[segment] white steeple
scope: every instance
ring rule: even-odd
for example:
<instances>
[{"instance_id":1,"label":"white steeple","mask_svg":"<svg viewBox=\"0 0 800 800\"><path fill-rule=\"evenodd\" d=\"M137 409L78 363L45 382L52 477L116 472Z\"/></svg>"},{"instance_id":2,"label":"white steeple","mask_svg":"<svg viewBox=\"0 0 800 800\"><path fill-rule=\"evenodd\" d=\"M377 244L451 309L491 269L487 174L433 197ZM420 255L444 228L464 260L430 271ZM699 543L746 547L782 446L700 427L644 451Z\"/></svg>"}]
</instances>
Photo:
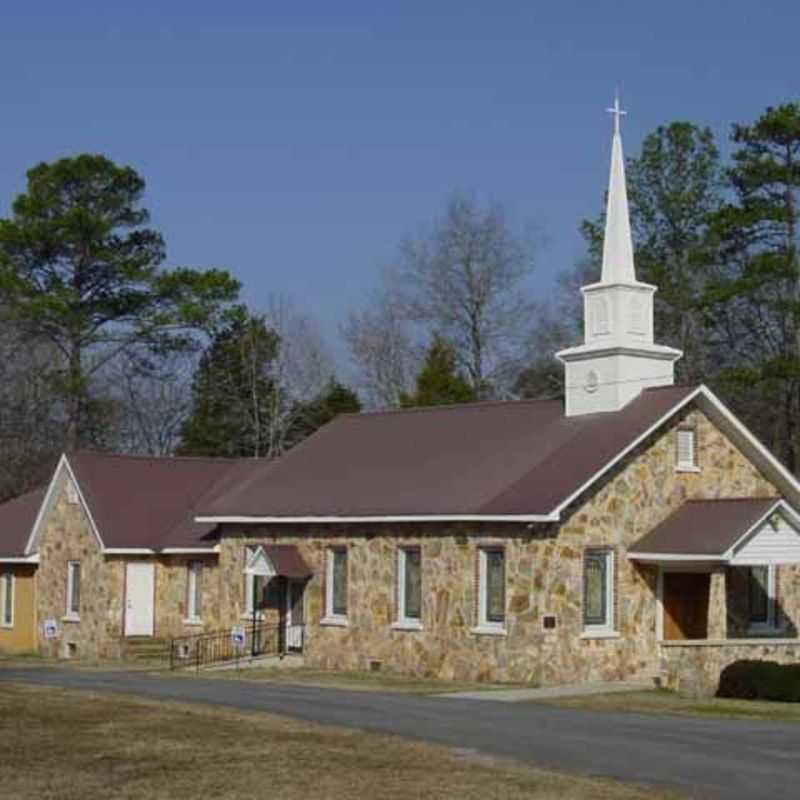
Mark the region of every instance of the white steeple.
<instances>
[{"instance_id":1,"label":"white steeple","mask_svg":"<svg viewBox=\"0 0 800 800\"><path fill-rule=\"evenodd\" d=\"M626 112L622 111L617 97L611 110L614 120L601 278L600 282L583 287L584 305L584 344L558 352L557 357L565 366L566 416L619 410L647 387L670 385L674 382L674 362L683 355L679 350L654 344L653 333L653 296L657 287L636 281L625 177L625 168L619 120Z\"/></svg>"},{"instance_id":2,"label":"white steeple","mask_svg":"<svg viewBox=\"0 0 800 800\"><path fill-rule=\"evenodd\" d=\"M635 274L632 241L630 226L625 174L625 168L620 128L620 117L627 113L620 108L618 95L612 108L606 110L614 116L614 127L607 203L601 279L603 283L636 282Z\"/></svg>"}]
</instances>

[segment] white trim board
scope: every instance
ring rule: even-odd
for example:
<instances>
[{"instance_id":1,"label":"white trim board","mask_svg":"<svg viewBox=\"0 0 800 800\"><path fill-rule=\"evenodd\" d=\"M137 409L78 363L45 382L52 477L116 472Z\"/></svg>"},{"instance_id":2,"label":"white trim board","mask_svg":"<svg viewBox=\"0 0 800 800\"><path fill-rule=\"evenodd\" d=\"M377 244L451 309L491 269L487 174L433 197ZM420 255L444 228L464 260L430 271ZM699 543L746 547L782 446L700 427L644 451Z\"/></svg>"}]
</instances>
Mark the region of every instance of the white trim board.
<instances>
[{"instance_id":1,"label":"white trim board","mask_svg":"<svg viewBox=\"0 0 800 800\"><path fill-rule=\"evenodd\" d=\"M66 454L63 454L60 459L49 485L44 499L41 505L25 548L25 553L30 554L38 538L41 527L52 505L60 476L64 474L67 480L71 480L76 490L80 505L87 517L91 529L102 551L106 550L90 509Z\"/></svg>"}]
</instances>

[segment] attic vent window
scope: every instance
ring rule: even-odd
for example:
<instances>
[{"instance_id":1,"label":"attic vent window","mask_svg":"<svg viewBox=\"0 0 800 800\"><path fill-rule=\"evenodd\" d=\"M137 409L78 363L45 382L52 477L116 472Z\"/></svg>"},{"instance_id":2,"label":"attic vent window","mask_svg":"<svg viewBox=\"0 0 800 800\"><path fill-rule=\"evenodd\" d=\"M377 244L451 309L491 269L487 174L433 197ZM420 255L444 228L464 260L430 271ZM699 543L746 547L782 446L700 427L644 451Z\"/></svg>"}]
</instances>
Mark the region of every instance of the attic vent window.
<instances>
[{"instance_id":1,"label":"attic vent window","mask_svg":"<svg viewBox=\"0 0 800 800\"><path fill-rule=\"evenodd\" d=\"M678 471L691 472L695 472L699 471L696 458L696 432L694 428L687 427L685 428L679 428L677 432L676 459L676 468Z\"/></svg>"},{"instance_id":2,"label":"attic vent window","mask_svg":"<svg viewBox=\"0 0 800 800\"><path fill-rule=\"evenodd\" d=\"M66 486L66 494L67 502L71 505L78 505L78 494L77 489L74 483L70 480L68 480Z\"/></svg>"}]
</instances>

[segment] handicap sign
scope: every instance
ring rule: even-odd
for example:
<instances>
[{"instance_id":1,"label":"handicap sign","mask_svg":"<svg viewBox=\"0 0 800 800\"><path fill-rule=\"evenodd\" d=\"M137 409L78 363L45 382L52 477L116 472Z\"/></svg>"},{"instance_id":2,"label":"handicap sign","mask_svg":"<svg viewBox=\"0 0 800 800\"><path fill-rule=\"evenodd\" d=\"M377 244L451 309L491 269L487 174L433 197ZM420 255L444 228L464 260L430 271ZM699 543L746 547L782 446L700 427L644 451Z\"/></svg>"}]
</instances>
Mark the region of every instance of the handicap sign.
<instances>
[{"instance_id":1,"label":"handicap sign","mask_svg":"<svg viewBox=\"0 0 800 800\"><path fill-rule=\"evenodd\" d=\"M48 619L44 621L43 625L44 639L52 639L57 638L58 634L58 622L54 619Z\"/></svg>"},{"instance_id":2,"label":"handicap sign","mask_svg":"<svg viewBox=\"0 0 800 800\"><path fill-rule=\"evenodd\" d=\"M232 642L235 647L245 647L245 632L243 628L240 627L232 629L231 634L231 638Z\"/></svg>"}]
</instances>

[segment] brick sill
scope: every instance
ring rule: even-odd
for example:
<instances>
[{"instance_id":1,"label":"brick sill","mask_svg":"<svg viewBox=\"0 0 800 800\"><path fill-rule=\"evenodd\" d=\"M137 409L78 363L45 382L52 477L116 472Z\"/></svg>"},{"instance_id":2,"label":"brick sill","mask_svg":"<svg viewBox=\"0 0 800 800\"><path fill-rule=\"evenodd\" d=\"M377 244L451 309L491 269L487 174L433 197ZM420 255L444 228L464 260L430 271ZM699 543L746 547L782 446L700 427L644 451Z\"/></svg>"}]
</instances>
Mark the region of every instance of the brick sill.
<instances>
[{"instance_id":1,"label":"brick sill","mask_svg":"<svg viewBox=\"0 0 800 800\"><path fill-rule=\"evenodd\" d=\"M696 466L675 466L675 472L678 473L698 474L701 472L701 468Z\"/></svg>"},{"instance_id":2,"label":"brick sill","mask_svg":"<svg viewBox=\"0 0 800 800\"><path fill-rule=\"evenodd\" d=\"M72 623L80 623L80 616L74 616L66 615L61 618L61 622Z\"/></svg>"},{"instance_id":3,"label":"brick sill","mask_svg":"<svg viewBox=\"0 0 800 800\"><path fill-rule=\"evenodd\" d=\"M349 621L345 618L337 618L325 617L321 619L319 625L327 627L336 627L345 628L349 627Z\"/></svg>"},{"instance_id":4,"label":"brick sill","mask_svg":"<svg viewBox=\"0 0 800 800\"><path fill-rule=\"evenodd\" d=\"M422 624L414 621L397 621L390 625L390 630L403 631L423 631L424 629Z\"/></svg>"},{"instance_id":5,"label":"brick sill","mask_svg":"<svg viewBox=\"0 0 800 800\"><path fill-rule=\"evenodd\" d=\"M585 640L591 640L596 639L600 640L609 639L618 639L622 638L620 633L618 631L605 629L607 630L586 630L580 634L580 639Z\"/></svg>"},{"instance_id":6,"label":"brick sill","mask_svg":"<svg viewBox=\"0 0 800 800\"><path fill-rule=\"evenodd\" d=\"M503 627L479 626L470 629L470 633L477 635L497 636L502 637L507 636L507 630Z\"/></svg>"},{"instance_id":7,"label":"brick sill","mask_svg":"<svg viewBox=\"0 0 800 800\"><path fill-rule=\"evenodd\" d=\"M183 625L187 627L201 627L205 624L201 619L195 618L187 618L182 621Z\"/></svg>"}]
</instances>

